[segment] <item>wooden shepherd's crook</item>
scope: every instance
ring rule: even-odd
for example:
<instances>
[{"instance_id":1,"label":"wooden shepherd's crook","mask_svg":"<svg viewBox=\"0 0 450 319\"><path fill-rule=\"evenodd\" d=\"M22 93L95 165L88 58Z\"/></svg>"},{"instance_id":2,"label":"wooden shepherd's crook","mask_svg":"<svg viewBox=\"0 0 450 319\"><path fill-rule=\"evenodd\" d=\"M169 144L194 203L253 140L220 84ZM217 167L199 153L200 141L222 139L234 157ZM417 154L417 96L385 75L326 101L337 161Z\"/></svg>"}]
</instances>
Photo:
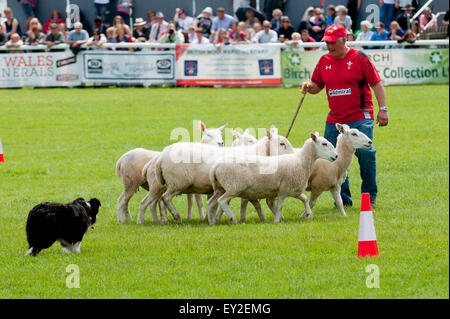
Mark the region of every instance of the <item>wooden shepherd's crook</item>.
<instances>
[{"instance_id":1,"label":"wooden shepherd's crook","mask_svg":"<svg viewBox=\"0 0 450 319\"><path fill-rule=\"evenodd\" d=\"M286 138L288 138L290 131L296 119L298 113L305 97L306 95L306 93L303 93L300 101L296 111L293 118L292 119L291 123L288 130L286 134Z\"/></svg>"}]
</instances>

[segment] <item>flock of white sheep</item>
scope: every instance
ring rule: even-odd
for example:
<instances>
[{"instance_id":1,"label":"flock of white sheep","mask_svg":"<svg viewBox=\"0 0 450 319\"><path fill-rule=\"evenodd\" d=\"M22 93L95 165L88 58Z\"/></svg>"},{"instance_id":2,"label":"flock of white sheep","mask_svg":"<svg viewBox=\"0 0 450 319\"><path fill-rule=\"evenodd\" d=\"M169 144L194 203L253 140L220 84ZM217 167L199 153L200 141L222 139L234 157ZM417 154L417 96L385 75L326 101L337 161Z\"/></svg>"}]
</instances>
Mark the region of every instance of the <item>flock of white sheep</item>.
<instances>
[{"instance_id":1,"label":"flock of white sheep","mask_svg":"<svg viewBox=\"0 0 450 319\"><path fill-rule=\"evenodd\" d=\"M146 210L149 206L154 222L159 222L157 211L158 204L162 223L168 223L167 208L176 222L181 223L181 216L172 201L173 197L182 194L187 194L187 219L191 219L194 195L197 203L200 219L204 219L202 194L208 194L207 209L207 217L210 225L218 224L224 212L234 224L238 220L228 204L235 197L241 197L240 221L245 222L248 201L254 206L261 221L266 221L259 202L263 198L274 215L274 223L285 219L281 213L284 200L288 197L293 197L301 200L306 208L302 216L309 218L313 215L311 209L315 204L320 194L325 191L330 191L342 216L346 216L340 194L340 189L352 161L355 148L371 148L372 141L363 133L344 124L335 124L339 132L336 148L317 133L312 134L301 148L294 148L285 137L278 135L278 130L274 127L267 131L267 135L258 140L246 130L243 134L233 131L235 139L230 147L224 146L222 134L227 125L214 129L207 129L204 123L200 121L199 125L202 132L201 143L176 143L168 146L161 152L139 148L131 150L120 157L116 164L116 173L122 180L124 189L118 200L118 223L123 224L125 219L132 220L128 207L129 201L140 186L149 191L140 204L137 224L143 224ZM307 190L311 192L310 201L304 193Z\"/></svg>"}]
</instances>

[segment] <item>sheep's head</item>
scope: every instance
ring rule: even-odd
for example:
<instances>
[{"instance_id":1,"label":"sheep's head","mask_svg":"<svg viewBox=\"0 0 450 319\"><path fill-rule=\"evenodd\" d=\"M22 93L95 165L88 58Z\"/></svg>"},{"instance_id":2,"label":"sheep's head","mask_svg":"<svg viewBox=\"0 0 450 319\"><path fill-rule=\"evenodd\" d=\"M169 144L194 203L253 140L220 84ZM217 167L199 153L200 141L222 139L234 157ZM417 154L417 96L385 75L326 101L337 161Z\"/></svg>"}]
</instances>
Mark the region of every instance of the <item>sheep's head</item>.
<instances>
[{"instance_id":1,"label":"sheep's head","mask_svg":"<svg viewBox=\"0 0 450 319\"><path fill-rule=\"evenodd\" d=\"M257 139L252 135L250 134L249 129L246 129L243 134L241 134L237 131L233 130L233 132L232 132L235 139L232 144L232 146L242 146L255 144L257 143Z\"/></svg>"},{"instance_id":2,"label":"sheep's head","mask_svg":"<svg viewBox=\"0 0 450 319\"><path fill-rule=\"evenodd\" d=\"M351 128L347 125L345 124L341 124L337 123L336 126L337 130L346 138L350 140L353 149L362 148L370 148L372 145L372 140L366 135L357 129L353 128Z\"/></svg>"},{"instance_id":3,"label":"sheep's head","mask_svg":"<svg viewBox=\"0 0 450 319\"><path fill-rule=\"evenodd\" d=\"M208 129L207 129L205 124L204 123L200 121L199 124L200 129L202 133L202 136L201 143L212 145L220 146L223 147L224 145L222 134L223 130L227 127L228 123L218 128Z\"/></svg>"},{"instance_id":4,"label":"sheep's head","mask_svg":"<svg viewBox=\"0 0 450 319\"><path fill-rule=\"evenodd\" d=\"M311 139L313 142L317 152L317 157L331 161L337 160L338 156L337 152L333 145L326 139L323 137L319 136L319 132L315 132L310 134Z\"/></svg>"},{"instance_id":5,"label":"sheep's head","mask_svg":"<svg viewBox=\"0 0 450 319\"><path fill-rule=\"evenodd\" d=\"M270 149L270 153L266 155L274 156L286 154L293 153L294 151L293 147L286 137L278 135L278 129L272 125L270 130L267 131L267 138L269 142Z\"/></svg>"}]
</instances>

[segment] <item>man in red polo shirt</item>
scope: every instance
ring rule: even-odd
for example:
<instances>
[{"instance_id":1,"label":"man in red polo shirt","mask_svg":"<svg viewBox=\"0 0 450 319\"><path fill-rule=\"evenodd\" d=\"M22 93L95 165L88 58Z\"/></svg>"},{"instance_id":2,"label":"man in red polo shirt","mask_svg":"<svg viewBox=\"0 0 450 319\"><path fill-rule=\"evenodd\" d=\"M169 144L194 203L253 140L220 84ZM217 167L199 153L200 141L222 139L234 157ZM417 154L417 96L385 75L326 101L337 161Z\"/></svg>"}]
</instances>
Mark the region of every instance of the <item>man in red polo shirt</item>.
<instances>
[{"instance_id":1,"label":"man in red polo shirt","mask_svg":"<svg viewBox=\"0 0 450 319\"><path fill-rule=\"evenodd\" d=\"M326 28L322 41L325 41L329 52L321 57L314 71L310 82L303 82L300 90L304 93L318 94L325 86L330 110L327 117L324 136L335 146L339 133L335 126L336 123L345 124L357 129L366 134L369 138L373 139L374 115L370 86L372 87L379 105L379 109L376 120L379 126L387 126L388 120L385 91L378 72L370 60L362 51L346 46L346 29L340 25L331 25ZM359 161L362 181L361 192L370 194L371 202L374 206L377 194L376 169L376 152L373 146L369 149L357 149L355 153ZM352 202L348 177L341 187L341 195L344 205L351 206Z\"/></svg>"}]
</instances>

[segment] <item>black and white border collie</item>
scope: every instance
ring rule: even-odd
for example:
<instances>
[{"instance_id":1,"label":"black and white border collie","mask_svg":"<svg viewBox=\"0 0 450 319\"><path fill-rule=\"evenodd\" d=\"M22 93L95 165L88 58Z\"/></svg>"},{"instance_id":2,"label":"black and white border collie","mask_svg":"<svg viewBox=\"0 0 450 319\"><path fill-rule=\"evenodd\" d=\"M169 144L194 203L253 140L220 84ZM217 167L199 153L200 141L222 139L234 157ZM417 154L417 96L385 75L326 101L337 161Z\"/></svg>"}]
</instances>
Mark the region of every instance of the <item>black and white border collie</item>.
<instances>
[{"instance_id":1,"label":"black and white border collie","mask_svg":"<svg viewBox=\"0 0 450 319\"><path fill-rule=\"evenodd\" d=\"M93 228L101 204L99 200L95 198L91 199L87 202L82 198L76 198L73 202L65 204L45 202L37 205L30 210L28 217L26 227L27 238L29 245L29 249L26 254L35 256L43 249L49 248L55 241L59 241L62 247L63 251L68 253L75 252L79 253L82 239L84 235L90 226Z\"/></svg>"}]
</instances>

